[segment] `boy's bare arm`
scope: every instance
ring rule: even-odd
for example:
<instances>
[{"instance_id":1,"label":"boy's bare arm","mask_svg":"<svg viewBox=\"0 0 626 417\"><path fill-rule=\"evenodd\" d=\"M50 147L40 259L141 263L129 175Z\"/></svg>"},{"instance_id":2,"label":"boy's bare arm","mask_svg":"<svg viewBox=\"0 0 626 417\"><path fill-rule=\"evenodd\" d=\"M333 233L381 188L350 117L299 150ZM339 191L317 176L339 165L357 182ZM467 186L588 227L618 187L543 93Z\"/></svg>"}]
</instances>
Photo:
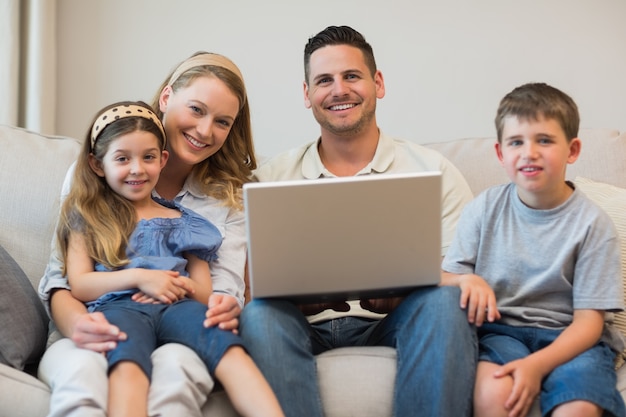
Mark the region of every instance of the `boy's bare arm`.
<instances>
[{"instance_id":1,"label":"boy's bare arm","mask_svg":"<svg viewBox=\"0 0 626 417\"><path fill-rule=\"evenodd\" d=\"M538 363L545 372L544 376L558 366L572 359L597 344L602 334L604 326L604 311L596 310L575 310L572 323L548 346L530 355L534 362Z\"/></svg>"},{"instance_id":2,"label":"boy's bare arm","mask_svg":"<svg viewBox=\"0 0 626 417\"><path fill-rule=\"evenodd\" d=\"M556 367L572 359L593 346L599 341L604 325L604 312L595 310L575 310L573 321L550 345L524 358L504 364L494 373L494 377L501 377L509 375L514 379L512 391L504 406L509 410L511 415L524 415L539 392L542 379Z\"/></svg>"}]
</instances>

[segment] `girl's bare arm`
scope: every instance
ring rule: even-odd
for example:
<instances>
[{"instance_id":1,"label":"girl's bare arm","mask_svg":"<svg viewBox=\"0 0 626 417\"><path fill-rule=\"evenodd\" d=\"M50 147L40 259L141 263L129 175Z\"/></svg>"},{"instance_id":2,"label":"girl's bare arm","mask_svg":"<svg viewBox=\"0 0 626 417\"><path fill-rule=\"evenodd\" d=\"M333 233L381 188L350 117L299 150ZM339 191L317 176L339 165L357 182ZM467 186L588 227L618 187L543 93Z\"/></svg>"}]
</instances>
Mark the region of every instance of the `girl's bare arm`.
<instances>
[{"instance_id":1,"label":"girl's bare arm","mask_svg":"<svg viewBox=\"0 0 626 417\"><path fill-rule=\"evenodd\" d=\"M186 293L192 290L187 279L179 276L178 272L159 270L150 270L138 268L124 269L107 272L100 272L94 271L94 262L88 254L86 248L83 235L78 233L72 233L69 240L66 265L68 278L73 296L83 302L92 301L105 294L110 292L138 288L155 299L165 303L171 303L181 298Z\"/></svg>"}]
</instances>

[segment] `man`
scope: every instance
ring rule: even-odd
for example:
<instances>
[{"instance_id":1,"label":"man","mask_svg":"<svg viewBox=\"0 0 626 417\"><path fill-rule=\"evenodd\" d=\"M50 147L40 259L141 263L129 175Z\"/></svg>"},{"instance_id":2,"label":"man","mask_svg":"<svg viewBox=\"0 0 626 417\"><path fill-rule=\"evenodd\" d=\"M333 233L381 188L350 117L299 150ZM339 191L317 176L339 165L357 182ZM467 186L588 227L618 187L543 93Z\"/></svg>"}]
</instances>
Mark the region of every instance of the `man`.
<instances>
[{"instance_id":1,"label":"man","mask_svg":"<svg viewBox=\"0 0 626 417\"><path fill-rule=\"evenodd\" d=\"M469 416L476 364L476 341L473 329L459 306L459 290L451 287L430 287L414 291L406 297L327 304L295 305L287 301L256 299L245 307L241 317L240 332L251 355L273 388L287 417L322 416L320 393L317 383L315 355L341 346L390 346L396 348L399 365L394 393L394 416ZM330 26L310 39L305 48L304 60L305 66L304 97L306 107L311 109L321 128L321 136L317 141L273 158L255 172L258 181L266 181L439 170L443 173L442 256L452 240L455 226L463 206L473 195L459 171L438 153L413 143L391 139L379 131L375 116L376 100L384 97L385 89L382 73L377 69L371 46L353 28Z\"/></svg>"}]
</instances>

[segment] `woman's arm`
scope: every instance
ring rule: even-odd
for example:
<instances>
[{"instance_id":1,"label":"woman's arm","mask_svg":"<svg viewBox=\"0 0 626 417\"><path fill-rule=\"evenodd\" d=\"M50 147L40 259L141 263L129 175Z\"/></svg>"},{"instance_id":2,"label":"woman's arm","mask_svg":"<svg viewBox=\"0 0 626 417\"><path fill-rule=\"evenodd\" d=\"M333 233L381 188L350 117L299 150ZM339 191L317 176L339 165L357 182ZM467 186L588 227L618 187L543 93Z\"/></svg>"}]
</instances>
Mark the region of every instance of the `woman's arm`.
<instances>
[{"instance_id":1,"label":"woman's arm","mask_svg":"<svg viewBox=\"0 0 626 417\"><path fill-rule=\"evenodd\" d=\"M98 352L104 352L115 348L118 342L126 339L126 334L120 331L118 327L111 325L101 313L88 313L84 304L73 297L69 290L63 289L59 289L52 292L50 297L50 305L53 316L53 320L63 335L70 338L78 347L92 350Z\"/></svg>"}]
</instances>

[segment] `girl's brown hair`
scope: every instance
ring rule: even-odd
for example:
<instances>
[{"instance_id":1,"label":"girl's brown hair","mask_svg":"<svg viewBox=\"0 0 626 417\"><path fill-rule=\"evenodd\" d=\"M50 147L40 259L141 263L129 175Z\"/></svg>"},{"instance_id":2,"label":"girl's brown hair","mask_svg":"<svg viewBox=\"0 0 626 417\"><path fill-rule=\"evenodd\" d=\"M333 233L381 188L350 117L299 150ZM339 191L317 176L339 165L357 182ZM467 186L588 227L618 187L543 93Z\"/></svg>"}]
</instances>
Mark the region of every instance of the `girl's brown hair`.
<instances>
[{"instance_id":1,"label":"girl's brown hair","mask_svg":"<svg viewBox=\"0 0 626 417\"><path fill-rule=\"evenodd\" d=\"M122 117L106 125L98 134L93 146L91 137L92 127L102 114L113 108L131 105L153 110L145 102L119 102L106 107L99 112L89 128L77 161L69 193L62 204L59 222L56 233L58 245L64 262L62 270L65 276L69 240L71 233L80 233L83 237L89 255L94 261L102 264L111 269L115 269L127 264L126 250L129 238L136 226L136 213L132 203L112 190L104 178L97 175L89 165L90 154L98 161L102 161L111 143L121 136L137 131L145 131L154 134L159 142L160 150L165 147L165 138L162 128L158 125L159 121L140 116Z\"/></svg>"}]
</instances>

